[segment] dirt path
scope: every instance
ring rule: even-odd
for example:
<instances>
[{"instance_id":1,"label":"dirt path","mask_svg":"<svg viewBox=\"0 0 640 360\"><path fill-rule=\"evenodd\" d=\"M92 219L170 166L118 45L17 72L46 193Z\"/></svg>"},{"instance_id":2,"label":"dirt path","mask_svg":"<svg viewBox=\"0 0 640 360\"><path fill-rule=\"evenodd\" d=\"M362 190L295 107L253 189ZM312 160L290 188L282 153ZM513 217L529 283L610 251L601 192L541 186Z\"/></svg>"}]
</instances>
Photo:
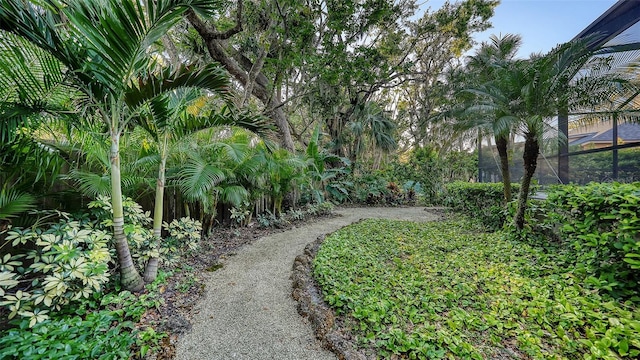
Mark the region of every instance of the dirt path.
<instances>
[{"instance_id":1,"label":"dirt path","mask_svg":"<svg viewBox=\"0 0 640 360\"><path fill-rule=\"evenodd\" d=\"M237 254L223 261L224 267L214 273L206 283L206 296L196 307L192 331L178 340L176 359L259 359L294 360L337 359L332 353L321 348L310 327L297 313L295 301L291 297L291 270L295 257L303 251L304 247L318 237L365 218L382 218L421 221L435 220L438 216L420 207L404 208L345 208L337 211L340 216L265 237L242 249Z\"/></svg>"}]
</instances>

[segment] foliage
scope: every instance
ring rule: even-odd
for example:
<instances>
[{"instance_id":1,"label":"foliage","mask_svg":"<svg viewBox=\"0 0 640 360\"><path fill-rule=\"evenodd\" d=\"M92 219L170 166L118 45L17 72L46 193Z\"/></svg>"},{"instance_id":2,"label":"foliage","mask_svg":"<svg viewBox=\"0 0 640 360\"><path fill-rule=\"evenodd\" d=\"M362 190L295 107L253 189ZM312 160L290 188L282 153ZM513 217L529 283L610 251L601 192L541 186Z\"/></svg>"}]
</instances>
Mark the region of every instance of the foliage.
<instances>
[{"instance_id":1,"label":"foliage","mask_svg":"<svg viewBox=\"0 0 640 360\"><path fill-rule=\"evenodd\" d=\"M423 147L414 149L410 154L406 163L401 161L393 165L391 171L395 179L400 182L404 183L409 180L420 183L424 193L424 201L431 204L437 203L444 189L445 184L455 180L468 181L474 178L477 171L477 156L472 153L452 151L442 156L432 148Z\"/></svg>"},{"instance_id":2,"label":"foliage","mask_svg":"<svg viewBox=\"0 0 640 360\"><path fill-rule=\"evenodd\" d=\"M251 220L253 213L251 207L251 203L247 201L243 201L241 205L237 207L233 207L230 211L230 219L234 220L237 225L243 226L247 226Z\"/></svg>"},{"instance_id":3,"label":"foliage","mask_svg":"<svg viewBox=\"0 0 640 360\"><path fill-rule=\"evenodd\" d=\"M14 64L21 65L21 76L38 78L41 72L45 78L43 82L57 89L69 87L75 89L71 113L79 114L85 122L102 123L110 138L110 166L114 240L120 265L121 281L129 290L140 291L144 285L144 281L132 264L130 251L123 228L122 215L122 183L120 167L119 142L123 131L153 101L167 92L185 88L221 88L227 83L224 74L217 65L198 67L177 66L173 68L161 65L153 55L153 45L190 10L202 13L212 13L222 4L216 1L174 0L141 3L134 1L50 1L44 6L38 2L27 2L19 0L8 0L0 3L0 28L17 36L30 43L28 47L15 47L11 50L20 53ZM42 69L25 66L32 56L41 64L50 59L53 66ZM50 92L34 91L32 95L39 101L48 96ZM17 106L24 106L21 96L10 101ZM25 52L32 47L42 51L34 56ZM57 115L68 112L53 108L47 110ZM44 109L29 109L32 113L42 113ZM167 108L155 107L156 115ZM29 89L21 87L19 91L24 92Z\"/></svg>"},{"instance_id":4,"label":"foliage","mask_svg":"<svg viewBox=\"0 0 640 360\"><path fill-rule=\"evenodd\" d=\"M139 269L143 269L147 261L152 257L160 257L169 264L175 264L179 256L197 250L201 236L202 226L200 222L186 217L172 220L171 223L163 223L163 227L168 234L164 241L158 243L148 227L152 221L149 212L145 212L139 204L129 198L124 198L123 204L125 223L124 231L130 246L133 250L133 257ZM90 202L88 206L92 211L92 215L96 218L94 227L107 231L112 227L112 213L110 199L101 195L96 200Z\"/></svg>"},{"instance_id":5,"label":"foliage","mask_svg":"<svg viewBox=\"0 0 640 360\"><path fill-rule=\"evenodd\" d=\"M419 181L405 180L401 183L397 182L391 171L378 170L380 171L361 171L356 175L350 175L344 179L337 182L330 183L328 187L329 193L334 201L343 203L350 202L357 204L395 206L400 205L415 204L418 200L423 201L425 197L425 192L423 184ZM335 191L337 195L333 195Z\"/></svg>"},{"instance_id":6,"label":"foliage","mask_svg":"<svg viewBox=\"0 0 640 360\"><path fill-rule=\"evenodd\" d=\"M500 229L503 225L507 217L505 209L502 183L471 183L460 181L456 181L445 185L445 190L441 200L442 205L450 207L456 211L463 213L471 217L475 218L481 223L485 225L487 229L494 230ZM517 192L519 189L519 184L511 184L512 192Z\"/></svg>"},{"instance_id":7,"label":"foliage","mask_svg":"<svg viewBox=\"0 0 640 360\"><path fill-rule=\"evenodd\" d=\"M640 354L640 312L632 302L619 302L584 285L580 274L557 263L557 255L523 243L510 241L500 233L485 233L463 221L424 223L378 220L366 220L340 230L326 238L314 262L314 274L321 287L326 301L340 313L348 316L347 324L363 347L375 350L380 358L400 357L424 359L451 358L477 359L510 357L540 359L553 358L616 359L621 358L637 358Z\"/></svg>"},{"instance_id":8,"label":"foliage","mask_svg":"<svg viewBox=\"0 0 640 360\"><path fill-rule=\"evenodd\" d=\"M5 241L11 242L12 246L25 245L33 249L17 255L4 254L0 260L0 286L1 306L9 310L9 319L18 315L27 319L29 328L47 319L53 309L59 310L63 306L101 291L109 279L108 265L112 257L107 247L111 237L107 232L94 228L88 223L75 220L64 220L46 229L14 228L9 231Z\"/></svg>"},{"instance_id":9,"label":"foliage","mask_svg":"<svg viewBox=\"0 0 640 360\"><path fill-rule=\"evenodd\" d=\"M564 254L564 262L574 267L576 276L585 277L588 285L617 297L634 297L639 301L637 295L640 276L640 183L627 184L613 183L592 183L586 186L570 185L559 185L548 190L548 199L532 209L528 215L533 218L529 236L542 244L549 244L549 238L556 240L554 247L556 252Z\"/></svg>"},{"instance_id":10,"label":"foliage","mask_svg":"<svg viewBox=\"0 0 640 360\"><path fill-rule=\"evenodd\" d=\"M103 295L96 292L72 308L66 307L62 312L52 313L51 318L31 326L29 319L23 319L17 322L15 327L0 334L0 359L50 359L54 358L77 359L95 358L108 359L126 359L143 356L157 349L159 340L167 334L157 333L151 328L141 329L134 325L147 310L160 304L154 291L141 295L136 295L126 291L121 292Z\"/></svg>"},{"instance_id":11,"label":"foliage","mask_svg":"<svg viewBox=\"0 0 640 360\"><path fill-rule=\"evenodd\" d=\"M332 203L328 202L324 202L317 204L308 204L303 208L296 210L291 208L288 212L283 213L278 216L269 211L259 215L255 218L261 227L270 227L281 228L286 226L292 222L302 221L311 216L326 216L332 213L334 207Z\"/></svg>"},{"instance_id":12,"label":"foliage","mask_svg":"<svg viewBox=\"0 0 640 360\"><path fill-rule=\"evenodd\" d=\"M387 188L390 182L387 176L381 172L368 172L366 173L362 173L357 176L354 176L353 181L353 194L352 198L354 202L363 204L374 205L386 204L388 199L393 201L391 194L388 188Z\"/></svg>"},{"instance_id":13,"label":"foliage","mask_svg":"<svg viewBox=\"0 0 640 360\"><path fill-rule=\"evenodd\" d=\"M304 194L313 202L321 203L330 197L339 203L345 201L349 195L349 191L346 187L347 185L342 178L349 174L349 170L346 166L350 165L350 161L346 158L342 158L332 154L320 147L320 134L321 127L317 126L312 135L303 158L307 166L305 172L308 178L308 183L303 185L303 189L308 195Z\"/></svg>"},{"instance_id":14,"label":"foliage","mask_svg":"<svg viewBox=\"0 0 640 360\"><path fill-rule=\"evenodd\" d=\"M159 249L151 231L148 227L151 223L150 213L143 210L142 207L130 198L124 198L122 204L124 211L124 216L125 222L124 231L128 244L132 250L132 254L135 264L138 269L143 269L147 260L151 257L156 257L160 255ZM105 196L100 195L97 199L87 204L95 220L95 227L104 231L110 231L113 227L113 211L110 198Z\"/></svg>"},{"instance_id":15,"label":"foliage","mask_svg":"<svg viewBox=\"0 0 640 360\"><path fill-rule=\"evenodd\" d=\"M172 220L171 223L164 222L163 227L169 235L160 243L161 252L163 256L163 260L170 264L175 264L179 257L197 251L199 247L199 243L201 239L202 227L200 222L187 217Z\"/></svg>"},{"instance_id":16,"label":"foliage","mask_svg":"<svg viewBox=\"0 0 640 360\"><path fill-rule=\"evenodd\" d=\"M0 222L7 221L28 210L33 209L35 201L35 198L30 194L11 189L0 188Z\"/></svg>"},{"instance_id":17,"label":"foliage","mask_svg":"<svg viewBox=\"0 0 640 360\"><path fill-rule=\"evenodd\" d=\"M256 219L258 223L261 227L270 227L281 228L286 226L288 222L283 216L277 216L273 213L270 210L265 213L257 215Z\"/></svg>"}]
</instances>

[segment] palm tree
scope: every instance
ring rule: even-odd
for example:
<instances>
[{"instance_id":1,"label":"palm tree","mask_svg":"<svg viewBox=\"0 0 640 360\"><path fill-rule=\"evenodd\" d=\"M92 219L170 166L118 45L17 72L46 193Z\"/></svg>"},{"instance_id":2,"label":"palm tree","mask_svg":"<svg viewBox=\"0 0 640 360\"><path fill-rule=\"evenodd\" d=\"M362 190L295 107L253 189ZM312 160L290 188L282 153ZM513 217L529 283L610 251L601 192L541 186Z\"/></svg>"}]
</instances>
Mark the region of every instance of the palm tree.
<instances>
[{"instance_id":1,"label":"palm tree","mask_svg":"<svg viewBox=\"0 0 640 360\"><path fill-rule=\"evenodd\" d=\"M349 153L351 161L356 164L360 156L364 153L365 149L372 149L377 150L374 167L378 167L382 154L396 149L397 145L395 135L396 129L396 125L375 102L368 102L364 104L357 106L352 115L350 120L347 124L347 128L350 130L351 144Z\"/></svg>"},{"instance_id":2,"label":"palm tree","mask_svg":"<svg viewBox=\"0 0 640 360\"><path fill-rule=\"evenodd\" d=\"M86 119L103 122L107 128L110 138L111 189L115 244L118 255L122 283L124 288L134 291L142 290L144 281L135 268L123 229L124 223L123 213L119 150L120 137L128 122L136 117L149 101L173 89L200 85L216 80L219 73L216 66L195 69L186 67L159 69L148 49L189 10L200 12L209 12L216 9L219 4L215 1L201 0L165 0L141 2L132 0L124 0L47 2L46 7L19 0L5 0L0 5L0 29L16 34L56 59L62 65L50 72L62 71L63 77L57 81L73 87L81 95L76 97L76 103ZM15 52L23 51L16 47Z\"/></svg>"},{"instance_id":3,"label":"palm tree","mask_svg":"<svg viewBox=\"0 0 640 360\"><path fill-rule=\"evenodd\" d=\"M228 91L229 81L225 72L219 69L218 74L218 81L209 83L205 87L176 90L155 98L151 101L148 114L142 117L139 123L156 142L159 158L158 174L156 183L153 222L153 234L159 242L161 237L164 202L164 192L166 180L166 167L168 158L175 149L175 144L186 139L194 133L203 129L221 126L238 126L257 133L263 133L269 129L263 118L250 116L246 114L235 111L230 101L219 111L212 110L208 113L198 103L205 104L210 101L211 94L216 94L224 100L229 100ZM152 257L147 264L144 275L144 279L147 283L156 279L159 261L158 257Z\"/></svg>"},{"instance_id":4,"label":"palm tree","mask_svg":"<svg viewBox=\"0 0 640 360\"><path fill-rule=\"evenodd\" d=\"M522 230L524 226L524 219L530 188L530 184L537 166L537 161L540 151L540 144L547 125L546 121L561 112L566 112L585 106L592 106L607 98L608 91L604 90L614 88L613 83L620 81L614 77L603 72L608 66L608 60L603 58L592 58L592 53L586 46L591 39L587 38L574 41L560 45L544 56L534 57L522 66L513 70L513 76L524 79L524 85L521 89L520 98L523 108L521 116L521 132L525 139L523 158L524 175L521 184L518 200L518 205L514 219L515 229ZM590 75L575 78L576 74L580 71Z\"/></svg>"},{"instance_id":5,"label":"palm tree","mask_svg":"<svg viewBox=\"0 0 640 360\"><path fill-rule=\"evenodd\" d=\"M466 110L474 116L460 124L462 128L467 129L473 128L486 129L493 134L499 156L505 202L510 202L512 198L508 148L509 137L518 118L513 116L514 110L511 100L519 90L518 78L511 76L510 68L518 65L514 58L522 41L520 35L507 34L501 38L494 35L490 36L490 43L483 43L474 56L470 56L467 66L471 71L478 85L472 87L466 91L477 94L478 101L470 105Z\"/></svg>"},{"instance_id":6,"label":"palm tree","mask_svg":"<svg viewBox=\"0 0 640 360\"><path fill-rule=\"evenodd\" d=\"M173 175L170 181L178 190L182 196L187 202L185 208L189 209L188 203L195 204L206 232L217 214L217 207L220 202L238 207L244 201L249 200L254 185L261 187L267 183L261 181L261 164L254 157L254 150L250 144L256 141L255 136L241 128L208 128L193 134L193 136L177 144L176 150L172 155L174 167L169 170ZM205 219L205 215L209 215L209 219Z\"/></svg>"}]
</instances>

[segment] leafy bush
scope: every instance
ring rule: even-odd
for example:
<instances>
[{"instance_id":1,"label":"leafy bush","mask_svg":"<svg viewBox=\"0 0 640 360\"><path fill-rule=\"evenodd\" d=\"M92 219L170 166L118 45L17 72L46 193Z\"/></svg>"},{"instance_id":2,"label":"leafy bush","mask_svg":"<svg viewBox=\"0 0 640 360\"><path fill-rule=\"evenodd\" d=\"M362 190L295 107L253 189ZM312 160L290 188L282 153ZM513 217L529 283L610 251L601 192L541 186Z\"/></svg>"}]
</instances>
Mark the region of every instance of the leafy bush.
<instances>
[{"instance_id":1,"label":"leafy bush","mask_svg":"<svg viewBox=\"0 0 640 360\"><path fill-rule=\"evenodd\" d=\"M405 183L409 181L421 183L423 191L424 201L429 204L433 204L437 203L444 189L445 184L455 181L468 181L476 177L477 171L477 154L452 151L445 154L440 154L434 149L426 147L424 148L417 148L410 152L407 160L394 163L390 170L390 179L399 183Z\"/></svg>"},{"instance_id":2,"label":"leafy bush","mask_svg":"<svg viewBox=\"0 0 640 360\"><path fill-rule=\"evenodd\" d=\"M314 275L322 289L325 300L340 313L346 315L352 331L363 348L375 350L379 358L413 358L422 359L459 358L463 359L508 358L637 359L640 354L640 311L633 302L620 302L585 286L581 277L572 269L567 269L558 260L558 255L542 248L511 241L502 233L485 233L462 221L421 223L381 220L367 220L338 231L327 237L314 260Z\"/></svg>"},{"instance_id":3,"label":"leafy bush","mask_svg":"<svg viewBox=\"0 0 640 360\"><path fill-rule=\"evenodd\" d=\"M393 179L388 172L382 171L375 171L373 172L365 172L358 175L354 175L349 183L352 186L348 189L351 193L347 198L353 202L358 204L375 205L402 205L416 202L418 195L423 195L421 184L413 182L405 182L403 186L398 185ZM416 189L421 190L420 194L416 193ZM416 188L413 186L419 184Z\"/></svg>"},{"instance_id":4,"label":"leafy bush","mask_svg":"<svg viewBox=\"0 0 640 360\"><path fill-rule=\"evenodd\" d=\"M175 219L170 223L164 222L163 227L169 235L160 243L160 252L164 261L169 264L175 264L180 257L198 250L202 232L202 222L186 217Z\"/></svg>"},{"instance_id":5,"label":"leafy bush","mask_svg":"<svg viewBox=\"0 0 640 360\"><path fill-rule=\"evenodd\" d=\"M167 334L155 332L152 328L141 330L134 325L148 309L159 305L159 301L153 293L137 295L124 291L120 293L103 295L96 294L79 302L77 306L52 314L51 318L33 325L26 319L20 320L17 326L0 334L0 359L86 359L90 358L111 359L129 359L135 356L143 357L158 346L158 341Z\"/></svg>"},{"instance_id":6,"label":"leafy bush","mask_svg":"<svg viewBox=\"0 0 640 360\"><path fill-rule=\"evenodd\" d=\"M236 225L242 226L246 226L251 222L253 212L252 203L246 200L236 207L233 207L230 211L230 219L235 221Z\"/></svg>"},{"instance_id":7,"label":"leafy bush","mask_svg":"<svg viewBox=\"0 0 640 360\"><path fill-rule=\"evenodd\" d=\"M262 214L258 214L256 218L258 223L262 227L268 227L281 228L285 227L288 223L284 215L278 216L268 210L267 212Z\"/></svg>"},{"instance_id":8,"label":"leafy bush","mask_svg":"<svg viewBox=\"0 0 640 360\"><path fill-rule=\"evenodd\" d=\"M341 178L333 180L328 183L325 188L328 196L331 200L337 203L343 203L349 201L354 188L354 184L353 181Z\"/></svg>"},{"instance_id":9,"label":"leafy bush","mask_svg":"<svg viewBox=\"0 0 640 360\"><path fill-rule=\"evenodd\" d=\"M163 227L168 234L164 241L158 242L149 228L152 222L149 212L143 211L142 207L130 198L124 198L123 204L125 224L124 228L134 261L139 270L143 272L146 262L152 257L159 257L168 264L174 264L179 256L197 249L201 237L202 225L199 221L188 218L175 219L170 223L163 223ZM93 222L95 227L110 232L113 225L113 214L109 197L99 196L97 200L90 202L89 206L95 219Z\"/></svg>"},{"instance_id":10,"label":"leafy bush","mask_svg":"<svg viewBox=\"0 0 640 360\"><path fill-rule=\"evenodd\" d=\"M389 182L386 177L379 173L366 173L354 178L354 195L352 198L358 203L372 205L384 204L389 193L387 186Z\"/></svg>"},{"instance_id":11,"label":"leafy bush","mask_svg":"<svg viewBox=\"0 0 640 360\"><path fill-rule=\"evenodd\" d=\"M569 185L556 186L548 190L548 199L539 205L540 209L533 208L530 214L536 221L530 221L533 225L534 234L552 235L559 242L558 249L566 254L565 261L576 266L575 272L587 278L588 283L599 289L608 291L617 296L632 296L637 294L640 277L640 183L629 184L611 183L593 183L585 186ZM537 240L545 238L538 235Z\"/></svg>"},{"instance_id":12,"label":"leafy bush","mask_svg":"<svg viewBox=\"0 0 640 360\"><path fill-rule=\"evenodd\" d=\"M158 257L162 254L158 248L158 244L152 232L149 228L152 222L149 211L145 212L142 207L130 198L123 198L124 222L124 231L126 235L135 264L139 271L144 271L144 266L150 257ZM95 227L106 232L111 232L113 227L113 210L111 204L110 198L106 196L98 196L98 198L88 204L88 206L94 218ZM112 243L110 248L114 249L115 247Z\"/></svg>"},{"instance_id":13,"label":"leafy bush","mask_svg":"<svg viewBox=\"0 0 640 360\"><path fill-rule=\"evenodd\" d=\"M0 306L8 309L10 319L18 315L29 319L28 324L32 326L39 322L46 320L51 309L59 309L70 302L88 297L95 292L99 292L109 279L108 264L111 260L111 255L108 249L108 243L111 238L109 234L101 230L92 228L91 224L73 220L63 220L47 229L15 228L8 232L6 240L14 246L27 245L35 248L23 254L5 254L0 259Z\"/></svg>"},{"instance_id":14,"label":"leafy bush","mask_svg":"<svg viewBox=\"0 0 640 360\"><path fill-rule=\"evenodd\" d=\"M8 231L4 241L8 244L24 248L15 254L5 254L0 257L0 307L7 308L10 320L17 315L29 319L30 326L48 319L53 309L59 310L64 306L101 291L109 280L109 267L115 257L114 247L110 246L112 219L110 203L107 198L102 197L88 205L97 218L93 219L85 216L80 219L75 219L66 214L67 218L46 228L14 228ZM125 202L125 216L129 222L124 228L132 249L132 254L141 270L150 256L160 256L170 264L177 262L177 256L196 250L201 236L201 223L185 217L162 225L168 233L167 239L159 244L153 237L151 231L144 227L152 221L137 203L128 198Z\"/></svg>"},{"instance_id":15,"label":"leafy bush","mask_svg":"<svg viewBox=\"0 0 640 360\"><path fill-rule=\"evenodd\" d=\"M501 183L472 183L457 181L445 185L445 191L441 201L442 205L450 207L456 211L461 212L474 218L481 222L490 230L496 230L501 228L506 220L506 216L504 203L503 186ZM519 191L519 184L512 184L512 193L515 194Z\"/></svg>"}]
</instances>

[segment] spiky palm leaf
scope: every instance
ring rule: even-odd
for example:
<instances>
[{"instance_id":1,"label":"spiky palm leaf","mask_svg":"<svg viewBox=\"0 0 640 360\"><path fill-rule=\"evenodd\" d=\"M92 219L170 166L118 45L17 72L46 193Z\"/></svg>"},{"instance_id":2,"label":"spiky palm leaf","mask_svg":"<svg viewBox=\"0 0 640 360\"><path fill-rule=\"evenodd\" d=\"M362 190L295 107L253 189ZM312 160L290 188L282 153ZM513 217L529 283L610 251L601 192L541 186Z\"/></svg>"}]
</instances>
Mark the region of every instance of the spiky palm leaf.
<instances>
[{"instance_id":1,"label":"spiky palm leaf","mask_svg":"<svg viewBox=\"0 0 640 360\"><path fill-rule=\"evenodd\" d=\"M35 198L30 194L13 189L8 189L2 188L0 191L0 221L5 221L16 217L22 213L35 208Z\"/></svg>"},{"instance_id":2,"label":"spiky palm leaf","mask_svg":"<svg viewBox=\"0 0 640 360\"><path fill-rule=\"evenodd\" d=\"M225 170L210 164L198 155L194 156L186 163L182 167L179 174L180 180L180 188L182 193L191 201L196 201L204 198L221 182L226 178Z\"/></svg>"}]
</instances>

